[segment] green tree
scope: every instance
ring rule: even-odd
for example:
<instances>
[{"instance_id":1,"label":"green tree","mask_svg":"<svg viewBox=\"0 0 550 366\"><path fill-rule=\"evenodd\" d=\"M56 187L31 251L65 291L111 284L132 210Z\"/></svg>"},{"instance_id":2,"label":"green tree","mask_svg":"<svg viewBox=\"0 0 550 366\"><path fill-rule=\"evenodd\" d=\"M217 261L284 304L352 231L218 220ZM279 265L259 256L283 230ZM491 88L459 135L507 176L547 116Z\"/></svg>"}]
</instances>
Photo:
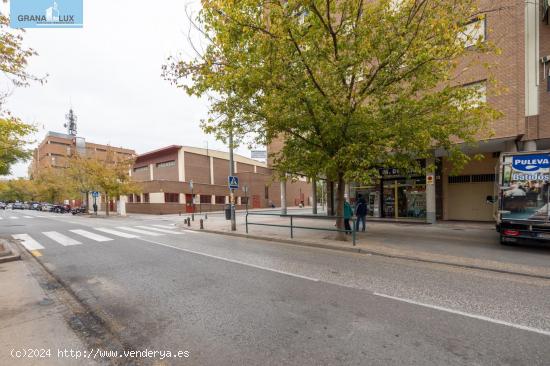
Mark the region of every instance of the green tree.
<instances>
[{"instance_id":1,"label":"green tree","mask_svg":"<svg viewBox=\"0 0 550 366\"><path fill-rule=\"evenodd\" d=\"M12 87L21 87L28 86L30 81L44 82L46 78L39 78L31 74L26 71L28 59L37 53L33 50L28 48L24 48L22 44L23 39L21 30L17 31L9 28L9 18L0 14L0 70L9 81ZM31 152L26 147L29 142L28 138L35 130L34 126L25 123L13 116L4 107L5 101L11 92L11 88L0 91L0 175L6 175L10 173L10 167L19 160L24 160L30 158Z\"/></svg>"},{"instance_id":2,"label":"green tree","mask_svg":"<svg viewBox=\"0 0 550 366\"><path fill-rule=\"evenodd\" d=\"M203 121L203 128L223 139L231 128L239 136L253 135L255 143L266 144L277 138L284 138L283 149L273 157L275 167L282 176L290 172L316 177L323 176L337 183L337 215L342 216L345 179L368 183L379 176L379 167L390 166L408 172L421 171L419 160L432 157L435 148L445 148L458 167L469 159L456 145L457 141L473 142L488 130L488 122L499 115L483 101L481 88L461 87L455 77L472 62L479 62L479 57L494 50L466 26L471 20L484 15L473 0L310 0L267 1L247 0L204 0L195 24L207 41L205 51L190 60L171 59L164 67L164 77L196 96L211 95L210 119ZM473 41L475 47L465 47Z\"/></svg>"},{"instance_id":3,"label":"green tree","mask_svg":"<svg viewBox=\"0 0 550 366\"><path fill-rule=\"evenodd\" d=\"M133 160L129 159L117 159L112 151L108 151L106 160L101 160L94 158L90 158L75 156L70 159L67 171L67 182L78 192L98 191L104 194L106 215L109 215L109 198L122 195L139 192L139 187L130 179L129 172L133 164Z\"/></svg>"}]
</instances>

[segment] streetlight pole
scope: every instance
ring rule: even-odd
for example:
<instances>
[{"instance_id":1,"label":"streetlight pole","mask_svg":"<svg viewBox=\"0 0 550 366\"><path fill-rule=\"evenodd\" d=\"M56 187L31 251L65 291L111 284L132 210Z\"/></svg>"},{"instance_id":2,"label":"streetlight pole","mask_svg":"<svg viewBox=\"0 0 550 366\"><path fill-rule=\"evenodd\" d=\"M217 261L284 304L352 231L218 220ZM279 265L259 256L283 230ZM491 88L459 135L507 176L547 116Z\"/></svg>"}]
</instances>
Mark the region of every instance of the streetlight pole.
<instances>
[{"instance_id":1,"label":"streetlight pole","mask_svg":"<svg viewBox=\"0 0 550 366\"><path fill-rule=\"evenodd\" d=\"M233 145L233 130L231 125L231 128L229 134L229 175L234 177L234 168ZM230 197L231 227L231 231L236 231L235 205L234 189L230 187Z\"/></svg>"}]
</instances>

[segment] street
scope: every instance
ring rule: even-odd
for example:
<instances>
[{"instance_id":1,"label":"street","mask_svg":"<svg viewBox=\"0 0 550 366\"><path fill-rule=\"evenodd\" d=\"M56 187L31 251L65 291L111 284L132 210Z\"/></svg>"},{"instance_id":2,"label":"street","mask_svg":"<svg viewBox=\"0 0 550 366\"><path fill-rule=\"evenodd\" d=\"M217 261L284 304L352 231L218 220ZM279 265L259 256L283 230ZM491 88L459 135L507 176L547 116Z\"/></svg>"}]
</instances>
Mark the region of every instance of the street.
<instances>
[{"instance_id":1,"label":"street","mask_svg":"<svg viewBox=\"0 0 550 366\"><path fill-rule=\"evenodd\" d=\"M174 225L183 218L155 216L95 218L30 211L0 211L0 236L16 238L58 279L89 308L96 312L123 343L134 350L189 350L189 359L163 360L169 364L214 365L371 365L407 364L430 365L548 365L550 359L550 280L375 256L304 247L183 230ZM140 359L143 364L155 363L154 359Z\"/></svg>"}]
</instances>

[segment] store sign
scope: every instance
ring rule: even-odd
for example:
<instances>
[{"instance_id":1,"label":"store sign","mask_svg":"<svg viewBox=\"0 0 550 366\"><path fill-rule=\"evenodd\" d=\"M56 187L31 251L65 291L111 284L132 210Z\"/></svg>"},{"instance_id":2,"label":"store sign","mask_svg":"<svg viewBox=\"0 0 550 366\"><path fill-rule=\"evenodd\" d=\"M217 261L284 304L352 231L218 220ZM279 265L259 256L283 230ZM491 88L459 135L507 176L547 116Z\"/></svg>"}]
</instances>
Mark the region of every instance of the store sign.
<instances>
[{"instance_id":1,"label":"store sign","mask_svg":"<svg viewBox=\"0 0 550 366\"><path fill-rule=\"evenodd\" d=\"M513 156L512 161L512 181L522 181L541 180L548 181L550 166L550 154L533 154L531 155L521 155Z\"/></svg>"},{"instance_id":2,"label":"store sign","mask_svg":"<svg viewBox=\"0 0 550 366\"><path fill-rule=\"evenodd\" d=\"M83 0L11 0L10 5L10 26L13 28L82 28L83 24Z\"/></svg>"},{"instance_id":3,"label":"store sign","mask_svg":"<svg viewBox=\"0 0 550 366\"><path fill-rule=\"evenodd\" d=\"M400 174L399 170L396 168L384 168L379 170L379 174L383 176L399 176Z\"/></svg>"}]
</instances>

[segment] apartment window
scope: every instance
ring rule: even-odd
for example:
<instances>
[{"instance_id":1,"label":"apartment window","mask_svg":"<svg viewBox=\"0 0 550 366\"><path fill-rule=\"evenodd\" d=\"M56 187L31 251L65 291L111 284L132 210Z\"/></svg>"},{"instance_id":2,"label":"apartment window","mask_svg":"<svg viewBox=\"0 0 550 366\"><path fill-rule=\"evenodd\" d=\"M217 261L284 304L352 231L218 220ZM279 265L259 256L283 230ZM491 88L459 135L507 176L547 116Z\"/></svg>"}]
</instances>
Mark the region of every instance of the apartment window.
<instances>
[{"instance_id":1,"label":"apartment window","mask_svg":"<svg viewBox=\"0 0 550 366\"><path fill-rule=\"evenodd\" d=\"M265 187L264 194L265 199L269 199L269 186L266 185Z\"/></svg>"},{"instance_id":2,"label":"apartment window","mask_svg":"<svg viewBox=\"0 0 550 366\"><path fill-rule=\"evenodd\" d=\"M158 163L156 164L157 168L171 167L176 165L176 164L175 160L170 160L172 161L167 161Z\"/></svg>"},{"instance_id":3,"label":"apartment window","mask_svg":"<svg viewBox=\"0 0 550 366\"><path fill-rule=\"evenodd\" d=\"M215 196L215 203L218 204L225 204L225 201L226 197L224 196Z\"/></svg>"},{"instance_id":4,"label":"apartment window","mask_svg":"<svg viewBox=\"0 0 550 366\"><path fill-rule=\"evenodd\" d=\"M478 19L473 20L465 25L464 30L459 34L459 38L464 42L465 47L471 47L475 46L479 42L484 42L486 38L486 18Z\"/></svg>"},{"instance_id":5,"label":"apartment window","mask_svg":"<svg viewBox=\"0 0 550 366\"><path fill-rule=\"evenodd\" d=\"M137 167L132 170L135 172L145 171L148 170L148 166L144 166L140 167Z\"/></svg>"},{"instance_id":6,"label":"apartment window","mask_svg":"<svg viewBox=\"0 0 550 366\"><path fill-rule=\"evenodd\" d=\"M49 144L59 145L66 146L70 146L70 144L60 142L54 141L49 141Z\"/></svg>"},{"instance_id":7,"label":"apartment window","mask_svg":"<svg viewBox=\"0 0 550 366\"><path fill-rule=\"evenodd\" d=\"M487 102L487 91L486 82L484 79L483 81L479 81L472 83L464 85L462 87L471 89L476 92L469 101L471 103L469 107L476 108L481 104Z\"/></svg>"},{"instance_id":8,"label":"apartment window","mask_svg":"<svg viewBox=\"0 0 550 366\"><path fill-rule=\"evenodd\" d=\"M198 201L202 204L211 204L211 196L209 195L200 195L200 201Z\"/></svg>"},{"instance_id":9,"label":"apartment window","mask_svg":"<svg viewBox=\"0 0 550 366\"><path fill-rule=\"evenodd\" d=\"M164 193L165 198L165 202L168 203L179 203L179 194L177 193Z\"/></svg>"},{"instance_id":10,"label":"apartment window","mask_svg":"<svg viewBox=\"0 0 550 366\"><path fill-rule=\"evenodd\" d=\"M136 203L141 203L141 195L137 194L135 196L136 199L135 200Z\"/></svg>"}]
</instances>

